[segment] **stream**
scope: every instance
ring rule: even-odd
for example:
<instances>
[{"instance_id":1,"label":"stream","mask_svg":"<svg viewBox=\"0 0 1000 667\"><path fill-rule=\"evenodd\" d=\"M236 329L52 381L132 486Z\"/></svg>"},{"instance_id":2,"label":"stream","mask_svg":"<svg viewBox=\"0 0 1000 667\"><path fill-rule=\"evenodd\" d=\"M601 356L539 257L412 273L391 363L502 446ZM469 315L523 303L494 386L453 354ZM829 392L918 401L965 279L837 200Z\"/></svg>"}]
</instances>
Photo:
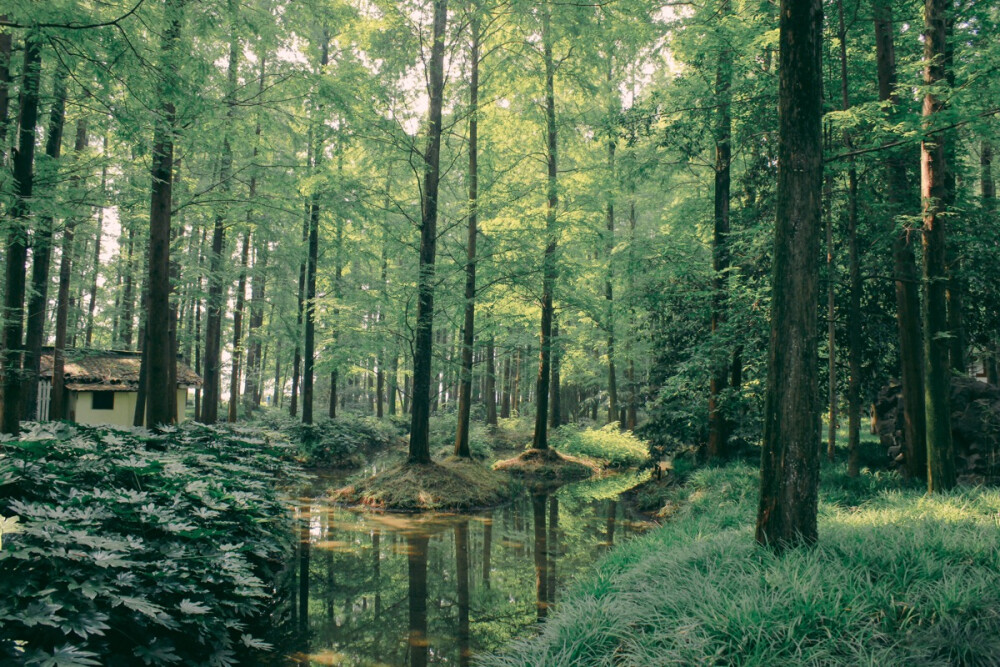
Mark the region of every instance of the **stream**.
<instances>
[{"instance_id":1,"label":"stream","mask_svg":"<svg viewBox=\"0 0 1000 667\"><path fill-rule=\"evenodd\" d=\"M651 527L618 496L643 478L631 472L611 477L569 484L555 490L522 493L509 504L491 511L462 514L429 513L401 514L348 509L310 498L299 499L295 510L302 523L302 538L286 589L285 654L290 665L345 665L355 667L442 664L468 665L475 654L495 651L514 638L532 633L532 626L542 621L576 576L590 569L613 545Z\"/></svg>"}]
</instances>

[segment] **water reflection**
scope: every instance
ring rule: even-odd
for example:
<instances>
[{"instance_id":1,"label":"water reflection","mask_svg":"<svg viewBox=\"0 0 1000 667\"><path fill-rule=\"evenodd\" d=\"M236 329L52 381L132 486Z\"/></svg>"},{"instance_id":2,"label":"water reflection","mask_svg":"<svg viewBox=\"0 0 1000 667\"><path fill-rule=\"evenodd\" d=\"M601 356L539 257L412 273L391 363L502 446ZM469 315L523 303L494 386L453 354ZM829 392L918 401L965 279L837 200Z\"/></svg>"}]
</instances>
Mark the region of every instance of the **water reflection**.
<instances>
[{"instance_id":1,"label":"water reflection","mask_svg":"<svg viewBox=\"0 0 1000 667\"><path fill-rule=\"evenodd\" d=\"M534 490L507 506L488 513L467 515L424 514L420 515L383 514L352 511L309 500L301 501L302 539L295 563L296 581L289 581L286 595L293 618L288 622L299 631L286 654L293 664L386 665L471 664L474 654L496 649L547 616L559 589L594 563L616 536L620 540L644 529L647 524L633 519L627 504L607 498L621 489L583 483L556 490Z\"/></svg>"}]
</instances>

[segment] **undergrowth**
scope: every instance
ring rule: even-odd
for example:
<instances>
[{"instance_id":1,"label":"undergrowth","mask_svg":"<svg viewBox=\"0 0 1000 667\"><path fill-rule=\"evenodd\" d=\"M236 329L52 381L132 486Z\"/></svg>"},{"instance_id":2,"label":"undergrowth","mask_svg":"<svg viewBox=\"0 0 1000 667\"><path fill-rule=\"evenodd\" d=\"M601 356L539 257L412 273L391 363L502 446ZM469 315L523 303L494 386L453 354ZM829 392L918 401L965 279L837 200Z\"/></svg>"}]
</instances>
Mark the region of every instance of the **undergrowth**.
<instances>
[{"instance_id":1,"label":"undergrowth","mask_svg":"<svg viewBox=\"0 0 1000 667\"><path fill-rule=\"evenodd\" d=\"M649 443L637 437L633 433L620 430L618 423L614 422L599 429L583 429L573 426L563 426L552 435L552 446L561 452L579 456L584 456L601 462L605 467L614 468L636 467L645 463L649 457Z\"/></svg>"},{"instance_id":2,"label":"undergrowth","mask_svg":"<svg viewBox=\"0 0 1000 667\"><path fill-rule=\"evenodd\" d=\"M348 414L333 419L323 418L312 424L305 424L281 411L271 410L261 412L252 425L263 430L278 433L292 441L298 448L300 458L305 466L312 468L343 468L363 465L368 454L387 449L400 439L405 433L405 428L399 419L379 419Z\"/></svg>"},{"instance_id":3,"label":"undergrowth","mask_svg":"<svg viewBox=\"0 0 1000 667\"><path fill-rule=\"evenodd\" d=\"M187 424L156 435L143 429L124 430L50 423L36 426L17 439L0 442L0 521L7 526L0 548L0 664L37 665L230 665L247 663L270 647L261 639L277 619L273 617L275 583L294 548L291 518L275 484L300 480L290 446L261 439L249 431Z\"/></svg>"},{"instance_id":4,"label":"undergrowth","mask_svg":"<svg viewBox=\"0 0 1000 667\"><path fill-rule=\"evenodd\" d=\"M819 545L778 556L753 544L753 522L758 496L758 470L743 463L693 472L687 485L673 489L673 517L659 529L613 550L592 577L577 583L535 637L515 643L502 655L483 657L482 665L742 665L746 666L851 665L1000 665L1000 491L977 488L928 497L892 475L869 473L850 481L835 467L823 473Z\"/></svg>"}]
</instances>

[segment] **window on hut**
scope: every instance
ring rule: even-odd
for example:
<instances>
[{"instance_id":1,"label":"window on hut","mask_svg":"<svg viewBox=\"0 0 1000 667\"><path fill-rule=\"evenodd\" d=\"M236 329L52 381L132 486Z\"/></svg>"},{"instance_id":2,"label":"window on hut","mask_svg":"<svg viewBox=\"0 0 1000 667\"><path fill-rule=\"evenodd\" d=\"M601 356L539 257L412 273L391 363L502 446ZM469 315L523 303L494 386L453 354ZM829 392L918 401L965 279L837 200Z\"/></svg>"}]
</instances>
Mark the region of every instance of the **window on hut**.
<instances>
[{"instance_id":1,"label":"window on hut","mask_svg":"<svg viewBox=\"0 0 1000 667\"><path fill-rule=\"evenodd\" d=\"M111 391L96 391L92 393L92 410L114 410L114 404L115 392Z\"/></svg>"}]
</instances>

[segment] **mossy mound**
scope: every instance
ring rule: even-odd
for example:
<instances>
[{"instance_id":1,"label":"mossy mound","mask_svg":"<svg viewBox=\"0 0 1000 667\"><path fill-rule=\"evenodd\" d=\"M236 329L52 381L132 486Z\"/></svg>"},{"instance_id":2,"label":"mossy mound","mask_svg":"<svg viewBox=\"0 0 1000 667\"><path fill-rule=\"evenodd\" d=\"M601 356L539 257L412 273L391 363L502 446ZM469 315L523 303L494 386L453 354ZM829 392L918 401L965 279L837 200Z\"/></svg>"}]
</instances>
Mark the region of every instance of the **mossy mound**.
<instances>
[{"instance_id":1,"label":"mossy mound","mask_svg":"<svg viewBox=\"0 0 1000 667\"><path fill-rule=\"evenodd\" d=\"M478 462L452 457L428 464L401 463L357 484L337 490L333 495L336 500L360 504L379 509L402 511L448 510L467 510L496 506L510 499L516 489L509 475L489 469Z\"/></svg>"},{"instance_id":2,"label":"mossy mound","mask_svg":"<svg viewBox=\"0 0 1000 667\"><path fill-rule=\"evenodd\" d=\"M513 475L538 479L570 481L588 478L600 472L601 468L597 462L560 453L551 448L546 450L536 449L528 449L516 457L498 462L493 466L494 470L508 472Z\"/></svg>"}]
</instances>

